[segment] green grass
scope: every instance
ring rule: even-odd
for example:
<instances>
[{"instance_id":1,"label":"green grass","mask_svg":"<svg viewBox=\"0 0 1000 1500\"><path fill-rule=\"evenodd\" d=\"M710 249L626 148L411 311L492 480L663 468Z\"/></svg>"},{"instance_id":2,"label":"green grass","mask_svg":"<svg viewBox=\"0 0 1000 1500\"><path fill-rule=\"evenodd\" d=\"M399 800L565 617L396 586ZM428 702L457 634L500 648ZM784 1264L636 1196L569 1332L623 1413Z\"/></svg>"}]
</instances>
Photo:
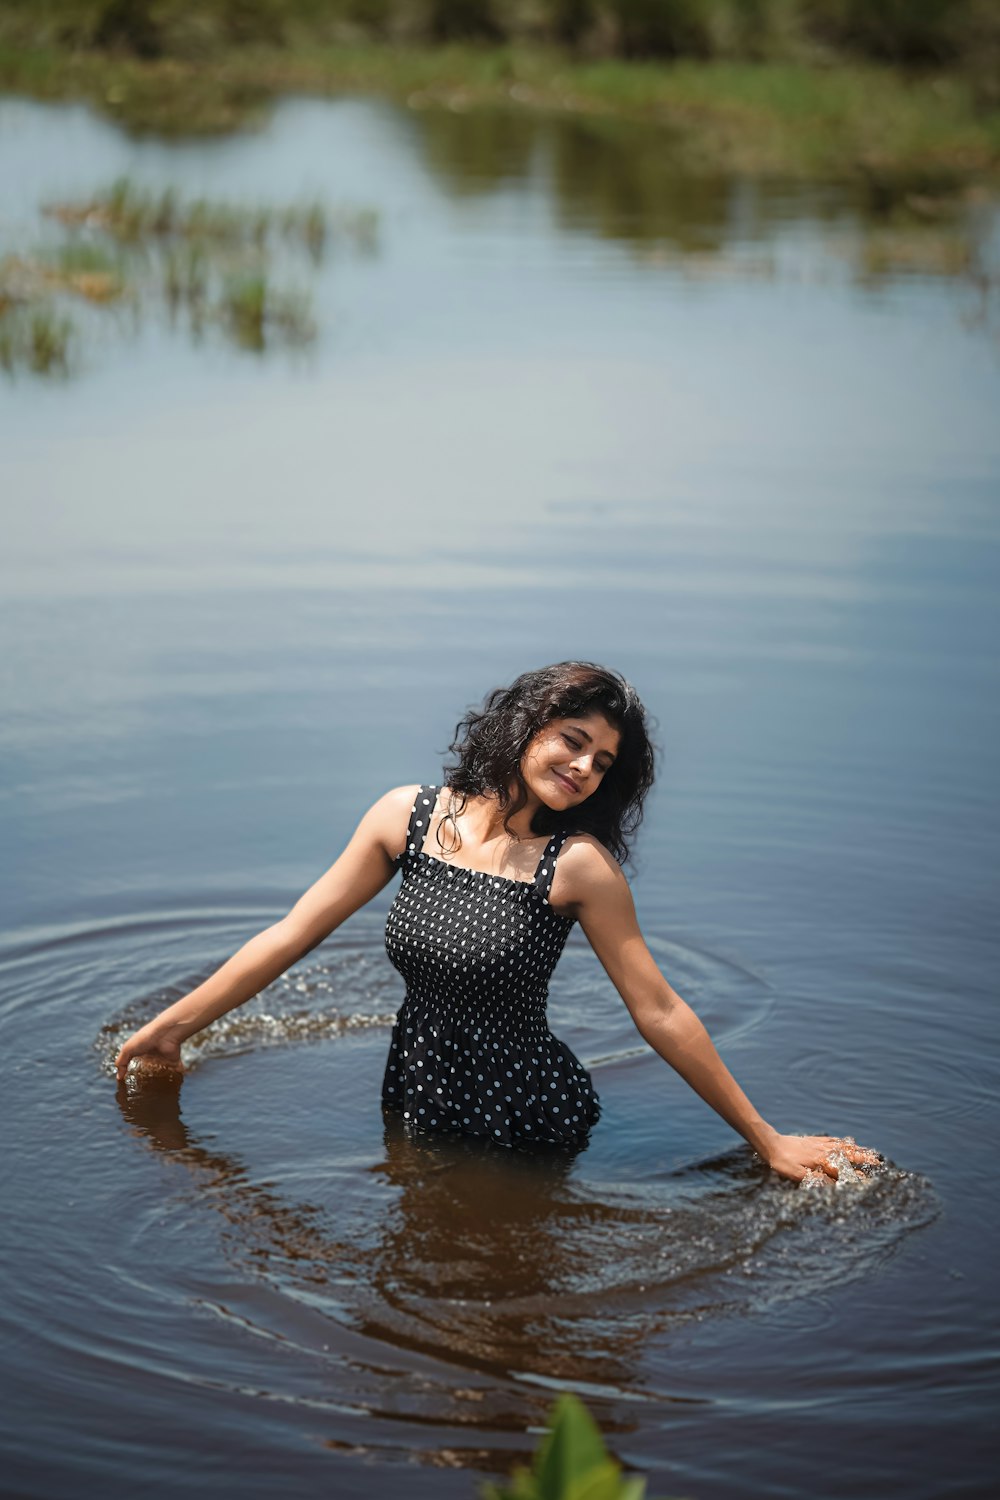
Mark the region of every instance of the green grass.
<instances>
[{"instance_id":1,"label":"green grass","mask_svg":"<svg viewBox=\"0 0 1000 1500\"><path fill-rule=\"evenodd\" d=\"M45 245L32 255L0 255L0 367L10 374L26 371L40 375L66 374L72 369L71 352L114 303L124 299L137 318L160 306L174 325L185 324L197 340L212 330L242 350L256 352L308 344L317 333L308 291L279 282L274 269L286 267L299 277L319 262L330 239L345 237L362 253L377 245L378 217L371 209L330 211L317 201L278 207L203 199L186 200L172 190L150 192L125 177L104 191L80 200L49 204L42 211L64 231L63 243ZM90 304L79 325L67 318L67 306Z\"/></svg>"},{"instance_id":2,"label":"green grass","mask_svg":"<svg viewBox=\"0 0 1000 1500\"><path fill-rule=\"evenodd\" d=\"M69 228L81 226L102 232L130 246L145 240L176 240L211 243L223 247L264 249L278 238L299 241L316 259L322 252L332 227L324 208L318 203L275 209L259 205L246 205L201 199L185 202L171 188L157 193L143 190L126 178L121 178L107 191L84 201L49 204L45 211ZM352 216L339 216L337 230L371 236L371 210Z\"/></svg>"},{"instance_id":3,"label":"green grass","mask_svg":"<svg viewBox=\"0 0 1000 1500\"><path fill-rule=\"evenodd\" d=\"M53 252L48 252L39 258L54 288L83 298L92 303L107 303L119 300L127 292L129 283L128 272L121 255L102 245L74 238Z\"/></svg>"},{"instance_id":4,"label":"green grass","mask_svg":"<svg viewBox=\"0 0 1000 1500\"><path fill-rule=\"evenodd\" d=\"M206 256L201 246L183 245L168 248L163 255L162 276L163 293L173 318L183 308L195 319L200 322L203 318L209 294L210 274Z\"/></svg>"},{"instance_id":5,"label":"green grass","mask_svg":"<svg viewBox=\"0 0 1000 1500\"><path fill-rule=\"evenodd\" d=\"M365 43L352 46L238 47L210 65L177 58L151 60L83 51L0 49L0 88L46 98L84 97L137 133L180 134L224 132L257 124L274 98L286 93L381 93L409 102L413 108L441 106L462 110L499 106L507 110L607 116L646 121L665 128L678 161L696 168L817 176L846 176L870 172L947 174L965 179L1000 172L1000 103L984 104L970 78L954 72L912 77L888 66L846 62L822 68L802 63L682 60L672 63L579 60L559 51L529 45L409 47Z\"/></svg>"},{"instance_id":6,"label":"green grass","mask_svg":"<svg viewBox=\"0 0 1000 1500\"><path fill-rule=\"evenodd\" d=\"M69 373L75 330L70 319L46 306L30 307L6 305L0 293L0 366L11 376L25 370L37 375L62 377Z\"/></svg>"},{"instance_id":7,"label":"green grass","mask_svg":"<svg viewBox=\"0 0 1000 1500\"><path fill-rule=\"evenodd\" d=\"M102 245L87 241L74 240L59 247L52 256L53 264L63 276L82 275L117 275L120 270L120 260L112 251Z\"/></svg>"},{"instance_id":8,"label":"green grass","mask_svg":"<svg viewBox=\"0 0 1000 1500\"><path fill-rule=\"evenodd\" d=\"M234 341L241 347L252 352L263 352L276 337L289 345L302 345L314 338L315 328L310 312L308 299L302 293L275 289L263 272L231 278L224 286L219 304L219 314Z\"/></svg>"}]
</instances>

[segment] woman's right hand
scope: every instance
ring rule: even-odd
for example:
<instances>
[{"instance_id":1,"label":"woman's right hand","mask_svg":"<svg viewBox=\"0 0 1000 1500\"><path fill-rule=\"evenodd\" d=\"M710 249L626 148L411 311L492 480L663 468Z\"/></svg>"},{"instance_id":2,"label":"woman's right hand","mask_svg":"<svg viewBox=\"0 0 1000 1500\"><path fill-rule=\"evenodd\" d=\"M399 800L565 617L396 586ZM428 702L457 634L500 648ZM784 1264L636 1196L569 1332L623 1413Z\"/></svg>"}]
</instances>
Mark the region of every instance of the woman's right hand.
<instances>
[{"instance_id":1,"label":"woman's right hand","mask_svg":"<svg viewBox=\"0 0 1000 1500\"><path fill-rule=\"evenodd\" d=\"M124 1081L130 1062L137 1060L151 1072L183 1073L180 1044L267 987L389 883L404 845L407 822L417 786L395 788L368 810L343 854L299 900L285 918L253 937L210 977L130 1036L119 1049L114 1065L118 1081Z\"/></svg>"},{"instance_id":2,"label":"woman's right hand","mask_svg":"<svg viewBox=\"0 0 1000 1500\"><path fill-rule=\"evenodd\" d=\"M115 1059L116 1078L120 1081L124 1080L130 1063L134 1059L140 1060L139 1067L146 1061L150 1066L150 1071L160 1072L166 1070L182 1073L184 1069L181 1060L181 1042L175 1027L156 1018L132 1034L122 1045Z\"/></svg>"}]
</instances>

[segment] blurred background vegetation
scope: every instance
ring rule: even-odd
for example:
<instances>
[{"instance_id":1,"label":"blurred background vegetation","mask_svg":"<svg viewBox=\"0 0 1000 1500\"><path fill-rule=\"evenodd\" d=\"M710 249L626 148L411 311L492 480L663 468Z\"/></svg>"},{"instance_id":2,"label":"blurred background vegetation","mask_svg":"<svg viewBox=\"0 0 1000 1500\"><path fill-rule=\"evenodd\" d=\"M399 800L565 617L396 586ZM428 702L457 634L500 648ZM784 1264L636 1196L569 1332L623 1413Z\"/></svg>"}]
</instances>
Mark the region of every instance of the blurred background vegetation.
<instances>
[{"instance_id":1,"label":"blurred background vegetation","mask_svg":"<svg viewBox=\"0 0 1000 1500\"><path fill-rule=\"evenodd\" d=\"M796 171L810 175L834 171L911 170L919 164L966 176L1000 167L1000 4L995 0L198 0L0 0L0 88L45 97L88 97L133 129L160 133L227 130L247 123L278 94L296 91L378 90L467 109L485 103L656 118L697 140L704 159L748 170Z\"/></svg>"},{"instance_id":2,"label":"blurred background vegetation","mask_svg":"<svg viewBox=\"0 0 1000 1500\"><path fill-rule=\"evenodd\" d=\"M6 47L47 45L121 50L140 57L207 58L235 46L302 47L371 39L421 43L463 40L557 44L587 57L735 59L826 64L849 59L877 60L915 68L959 66L975 76L991 102L1000 87L1000 9L995 0L198 0L0 0L0 40Z\"/></svg>"}]
</instances>

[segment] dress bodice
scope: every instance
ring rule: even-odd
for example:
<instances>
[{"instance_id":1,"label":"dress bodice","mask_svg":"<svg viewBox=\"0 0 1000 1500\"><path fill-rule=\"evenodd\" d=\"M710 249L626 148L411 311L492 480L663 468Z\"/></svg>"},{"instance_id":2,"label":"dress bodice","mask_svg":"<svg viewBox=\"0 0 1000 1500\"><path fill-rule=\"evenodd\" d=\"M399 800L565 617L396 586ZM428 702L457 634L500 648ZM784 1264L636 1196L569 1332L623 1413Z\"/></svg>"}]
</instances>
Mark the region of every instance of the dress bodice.
<instances>
[{"instance_id":1,"label":"dress bodice","mask_svg":"<svg viewBox=\"0 0 1000 1500\"><path fill-rule=\"evenodd\" d=\"M405 848L399 860L403 880L386 919L387 954L406 982L407 992L394 1029L383 1093L384 1102L416 1127L484 1135L507 1146L534 1139L579 1144L600 1110L585 1068L547 1028L546 1007L549 980L574 922L548 904L555 864L568 832L557 833L547 844L531 882L451 864L424 849L438 788L421 786L412 811Z\"/></svg>"}]
</instances>

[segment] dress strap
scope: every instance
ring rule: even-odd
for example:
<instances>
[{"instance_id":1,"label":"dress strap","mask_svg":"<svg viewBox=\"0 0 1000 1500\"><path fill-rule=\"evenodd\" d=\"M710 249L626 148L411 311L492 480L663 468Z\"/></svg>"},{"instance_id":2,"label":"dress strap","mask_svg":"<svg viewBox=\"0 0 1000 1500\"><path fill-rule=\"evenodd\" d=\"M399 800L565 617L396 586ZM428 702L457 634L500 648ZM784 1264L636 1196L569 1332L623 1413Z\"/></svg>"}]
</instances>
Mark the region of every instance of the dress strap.
<instances>
[{"instance_id":1,"label":"dress strap","mask_svg":"<svg viewBox=\"0 0 1000 1500\"><path fill-rule=\"evenodd\" d=\"M438 793L441 788L431 785L423 785L418 790L411 813L407 830L405 852L416 853L422 849L427 833Z\"/></svg>"},{"instance_id":2,"label":"dress strap","mask_svg":"<svg viewBox=\"0 0 1000 1500\"><path fill-rule=\"evenodd\" d=\"M554 876L556 860L565 842L572 834L573 830L566 830L553 834L543 852L534 876L534 886L537 892L544 900L548 901Z\"/></svg>"}]
</instances>

